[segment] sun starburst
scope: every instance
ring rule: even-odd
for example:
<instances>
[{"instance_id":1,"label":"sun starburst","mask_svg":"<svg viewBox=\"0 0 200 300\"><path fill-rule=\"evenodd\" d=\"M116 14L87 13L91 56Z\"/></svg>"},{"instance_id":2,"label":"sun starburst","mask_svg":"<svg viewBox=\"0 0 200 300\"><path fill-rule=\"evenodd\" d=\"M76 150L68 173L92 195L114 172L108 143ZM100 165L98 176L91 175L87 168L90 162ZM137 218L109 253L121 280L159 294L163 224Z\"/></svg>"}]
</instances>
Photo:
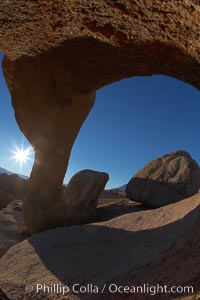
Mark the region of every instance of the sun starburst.
<instances>
[{"instance_id":1,"label":"sun starburst","mask_svg":"<svg viewBox=\"0 0 200 300\"><path fill-rule=\"evenodd\" d=\"M23 147L20 148L16 146L14 151L13 152L14 156L13 154L13 159L21 165L28 162L30 160L30 156L31 152L29 148L24 149Z\"/></svg>"}]
</instances>

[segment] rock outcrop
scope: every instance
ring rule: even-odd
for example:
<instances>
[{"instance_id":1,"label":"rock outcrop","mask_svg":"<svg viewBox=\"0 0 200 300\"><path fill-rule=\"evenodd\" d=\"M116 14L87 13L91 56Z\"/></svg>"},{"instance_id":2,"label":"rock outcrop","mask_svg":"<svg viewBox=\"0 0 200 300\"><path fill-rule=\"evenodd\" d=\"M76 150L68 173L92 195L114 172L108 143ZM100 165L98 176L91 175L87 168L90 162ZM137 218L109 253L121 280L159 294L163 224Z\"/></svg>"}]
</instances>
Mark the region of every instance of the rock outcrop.
<instances>
[{"instance_id":1,"label":"rock outcrop","mask_svg":"<svg viewBox=\"0 0 200 300\"><path fill-rule=\"evenodd\" d=\"M3 173L5 174L0 174L0 189L1 189L6 193L12 194L15 198L19 199L23 199L25 197L28 187L28 180L24 179L17 175L13 174L14 175L10 175Z\"/></svg>"},{"instance_id":2,"label":"rock outcrop","mask_svg":"<svg viewBox=\"0 0 200 300\"><path fill-rule=\"evenodd\" d=\"M25 219L31 232L43 231L42 218L48 220L52 227L61 225L63 218L62 214L61 191L62 183L66 170L72 146L82 124L93 106L96 90L105 85L120 79L137 75L165 74L187 82L199 88L200 66L199 46L200 18L199 2L192 0L157 1L149 0L128 1L124 0L110 1L105 0L49 1L38 0L34 1L9 1L0 2L0 50L5 52L6 56L3 63L4 72L8 86L12 96L12 102L19 127L31 143L36 153L35 163L31 174L29 190L24 210ZM36 225L31 223L32 216L37 216Z\"/></svg>"},{"instance_id":3,"label":"rock outcrop","mask_svg":"<svg viewBox=\"0 0 200 300\"><path fill-rule=\"evenodd\" d=\"M187 152L183 151L176 151L171 153L157 159L153 161L148 164L141 170L135 175L132 178L129 182L126 188L126 191L128 198L135 201L151 207L159 207L170 204L188 197L198 193L200 186L200 170L199 166L191 157Z\"/></svg>"},{"instance_id":4,"label":"rock outcrop","mask_svg":"<svg viewBox=\"0 0 200 300\"><path fill-rule=\"evenodd\" d=\"M15 200L15 201L10 202L4 211L9 212L14 218L17 223L18 231L20 234L25 235L29 234L27 226L24 220L23 212L23 202L19 200Z\"/></svg>"},{"instance_id":5,"label":"rock outcrop","mask_svg":"<svg viewBox=\"0 0 200 300\"><path fill-rule=\"evenodd\" d=\"M173 286L193 286L195 293L200 293L200 257L199 253L200 243L199 237L200 233L200 195L196 195L183 201L153 210L130 213L111 220L107 222L97 223L81 226L63 227L36 234L11 248L0 260L0 288L10 300L21 299L54 299L65 299L62 295L52 293L48 294L40 290L37 295L36 285L41 283L47 286L58 284L58 287L69 286L70 291L65 295L66 299L136 299L144 300L153 298L157 300L164 299L169 300L178 295L161 293L151 297L150 294L118 293L108 293L109 284L114 283L119 286L144 286L144 282L150 286L167 286L168 291ZM89 283L98 286L100 291L98 294L89 292L73 294L73 285L78 284L85 286ZM104 294L100 292L106 283ZM33 285L33 291L30 290L30 285ZM29 285L25 292L24 286ZM80 286L76 286L77 291Z\"/></svg>"},{"instance_id":6,"label":"rock outcrop","mask_svg":"<svg viewBox=\"0 0 200 300\"><path fill-rule=\"evenodd\" d=\"M91 170L84 170L79 172L73 176L68 185L65 189L64 194L64 201L66 205L67 214L66 217L67 220L66 225L76 225L94 222L96 221L96 211L97 207L98 199L104 189L109 177L107 173L99 172Z\"/></svg>"},{"instance_id":7,"label":"rock outcrop","mask_svg":"<svg viewBox=\"0 0 200 300\"><path fill-rule=\"evenodd\" d=\"M13 215L13 208L11 204L12 203L10 203L7 208L4 209L0 211L0 257L11 247L16 244L22 241L26 238L28 234L24 230L23 233L19 227L19 224ZM0 290L1 288L1 282L0 284Z\"/></svg>"},{"instance_id":8,"label":"rock outcrop","mask_svg":"<svg viewBox=\"0 0 200 300\"><path fill-rule=\"evenodd\" d=\"M109 177L107 173L99 172L91 170L83 170L73 176L65 189L61 188L59 196L60 196L55 203L48 203L46 198L47 194L43 196L44 200L37 204L43 209L39 211L44 215L30 213L34 210L38 213L38 207L33 206L37 203L33 197L31 212L25 201L23 204L22 211L25 211L26 220L21 216L21 212L16 212L16 217L25 229L24 222L28 225L26 230L32 234L38 231L46 230L59 225L62 226L79 225L96 221L96 210L99 196L103 191ZM29 199L28 205L30 205L30 201ZM45 202L47 206L43 206ZM50 198L52 196L48 194ZM51 212L51 218L49 217ZM46 187L48 190L48 185Z\"/></svg>"},{"instance_id":9,"label":"rock outcrop","mask_svg":"<svg viewBox=\"0 0 200 300\"><path fill-rule=\"evenodd\" d=\"M0 210L3 208L7 207L7 205L11 202L15 200L15 197L12 195L8 193L6 193L0 189Z\"/></svg>"}]
</instances>

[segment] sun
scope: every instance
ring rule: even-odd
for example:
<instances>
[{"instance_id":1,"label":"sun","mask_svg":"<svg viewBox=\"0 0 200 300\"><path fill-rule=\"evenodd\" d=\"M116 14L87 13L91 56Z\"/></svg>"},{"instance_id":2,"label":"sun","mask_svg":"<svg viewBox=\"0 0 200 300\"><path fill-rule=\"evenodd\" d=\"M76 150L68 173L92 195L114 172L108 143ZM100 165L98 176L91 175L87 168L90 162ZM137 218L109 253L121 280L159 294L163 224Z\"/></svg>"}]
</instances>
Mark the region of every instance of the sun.
<instances>
[{"instance_id":1,"label":"sun","mask_svg":"<svg viewBox=\"0 0 200 300\"><path fill-rule=\"evenodd\" d=\"M22 166L22 164L27 162L30 158L30 149L28 148L24 149L23 147L20 148L16 147L16 150L15 148L13 159L17 162L19 162Z\"/></svg>"}]
</instances>

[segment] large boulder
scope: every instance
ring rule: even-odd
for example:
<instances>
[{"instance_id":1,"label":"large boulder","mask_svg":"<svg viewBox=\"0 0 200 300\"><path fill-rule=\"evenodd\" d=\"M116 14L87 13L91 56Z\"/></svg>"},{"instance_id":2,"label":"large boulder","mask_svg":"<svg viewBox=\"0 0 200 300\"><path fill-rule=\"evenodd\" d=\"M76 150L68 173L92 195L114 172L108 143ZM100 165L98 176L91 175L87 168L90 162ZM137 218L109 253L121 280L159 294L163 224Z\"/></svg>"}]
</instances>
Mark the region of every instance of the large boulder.
<instances>
[{"instance_id":1,"label":"large boulder","mask_svg":"<svg viewBox=\"0 0 200 300\"><path fill-rule=\"evenodd\" d=\"M115 293L107 292L111 283L121 287L142 286L146 285L146 291L148 286L167 286L168 291L174 286L180 287L193 286L195 293L200 293L200 257L199 253L200 245L200 195L196 195L180 202L156 209L130 213L106 222L89 224L82 226L63 227L36 234L11 248L0 260L0 288L10 300L21 299L46 299L50 300L63 299L99 299L103 300L118 299L142 300L153 299L158 300L163 299L168 300L174 298L178 293L169 295L161 292L152 296L146 293L133 293L129 292ZM48 287L61 288L66 285L71 290L64 296L56 292L48 293ZM86 292L73 294L73 286L77 292L81 286L74 286L76 283L86 287ZM96 285L99 289L99 293L92 292ZM155 292L155 288L150 288L151 293ZM113 284L110 289L116 289ZM191 294L188 299L193 299ZM46 293L42 288L46 287ZM102 292L104 285L106 289ZM38 294L36 289L38 284Z\"/></svg>"},{"instance_id":2,"label":"large boulder","mask_svg":"<svg viewBox=\"0 0 200 300\"><path fill-rule=\"evenodd\" d=\"M15 197L12 195L8 193L6 193L0 189L0 210L3 208L7 207L7 205L11 202L15 200Z\"/></svg>"},{"instance_id":3,"label":"large boulder","mask_svg":"<svg viewBox=\"0 0 200 300\"><path fill-rule=\"evenodd\" d=\"M64 192L64 200L66 204L67 214L66 218L68 225L81 224L92 222L96 221L96 210L99 196L100 196L104 189L109 177L107 173L99 172L91 170L83 170L73 176L69 183Z\"/></svg>"},{"instance_id":4,"label":"large boulder","mask_svg":"<svg viewBox=\"0 0 200 300\"><path fill-rule=\"evenodd\" d=\"M152 207L159 207L170 204L193 195L197 193L200 187L200 169L198 164L191 158L190 154L184 151L176 151L169 154L163 156L153 161L148 164L141 170L135 175L132 178L129 182L126 188L126 192L129 199L133 200Z\"/></svg>"},{"instance_id":5,"label":"large boulder","mask_svg":"<svg viewBox=\"0 0 200 300\"><path fill-rule=\"evenodd\" d=\"M83 123L94 104L96 90L115 81L132 76L145 76L155 74L163 74L177 78L200 88L200 60L199 51L200 13L198 1L192 0L176 1L178 0L164 1L143 0L131 1L124 0L110 1L106 0L48 1L7 0L0 2L0 50L6 54L3 64L4 73L11 95L16 119L20 128L35 149L35 160L30 180L29 190L24 209L25 220L31 233L46 229L46 222L53 227L59 226L62 221L60 217L63 209L61 201L62 197L61 189L73 143Z\"/></svg>"}]
</instances>

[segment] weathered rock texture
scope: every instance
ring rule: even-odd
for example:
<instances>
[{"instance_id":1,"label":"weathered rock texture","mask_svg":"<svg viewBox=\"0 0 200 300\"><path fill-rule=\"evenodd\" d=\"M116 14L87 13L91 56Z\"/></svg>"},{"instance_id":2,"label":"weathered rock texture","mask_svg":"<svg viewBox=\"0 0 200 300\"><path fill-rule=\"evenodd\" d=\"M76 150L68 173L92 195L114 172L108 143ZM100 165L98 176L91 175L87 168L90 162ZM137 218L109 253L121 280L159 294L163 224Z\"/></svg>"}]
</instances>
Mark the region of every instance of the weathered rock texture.
<instances>
[{"instance_id":1,"label":"weathered rock texture","mask_svg":"<svg viewBox=\"0 0 200 300\"><path fill-rule=\"evenodd\" d=\"M109 177L107 173L99 172L91 170L83 170L73 176L69 183L64 192L64 201L66 205L67 214L66 217L67 221L66 225L70 225L90 223L96 221L96 211L97 207L98 199L104 189Z\"/></svg>"},{"instance_id":2,"label":"weathered rock texture","mask_svg":"<svg viewBox=\"0 0 200 300\"><path fill-rule=\"evenodd\" d=\"M22 210L23 206L23 202L18 200L17 200L10 202L7 207L4 211L11 213L17 223L18 231L20 234L25 235L29 234L27 227L27 225L25 223L23 214Z\"/></svg>"},{"instance_id":3,"label":"weathered rock texture","mask_svg":"<svg viewBox=\"0 0 200 300\"><path fill-rule=\"evenodd\" d=\"M24 240L27 236L27 231L26 234L23 230L23 235L18 223L14 217L13 214L13 208L14 207L10 206L0 211L0 257L11 247L16 244ZM1 283L0 285L0 290L1 288Z\"/></svg>"},{"instance_id":4,"label":"weathered rock texture","mask_svg":"<svg viewBox=\"0 0 200 300\"><path fill-rule=\"evenodd\" d=\"M132 178L129 182L126 188L126 192L129 199L133 200L152 207L160 207L165 205L170 204L198 193L200 186L200 170L199 166L191 157L187 152L183 151L176 151L159 158L153 161L148 164L141 170L135 175Z\"/></svg>"},{"instance_id":5,"label":"weathered rock texture","mask_svg":"<svg viewBox=\"0 0 200 300\"><path fill-rule=\"evenodd\" d=\"M0 188L0 211L3 207L4 208L11 202L15 200L15 197L12 195L8 193L3 192Z\"/></svg>"},{"instance_id":6,"label":"weathered rock texture","mask_svg":"<svg viewBox=\"0 0 200 300\"><path fill-rule=\"evenodd\" d=\"M81 126L93 105L96 89L117 80L134 75L150 75L158 73L169 75L192 84L200 89L200 54L199 50L200 42L199 36L200 28L200 8L197 1L189 0L156 1L150 0L127 1L123 0L112 1L104 0L100 1L92 0L47 1L42 0L32 1L14 1L8 0L0 2L0 48L6 55L3 65L5 77L12 96L12 101L17 121L21 129L35 149L36 157L31 176L29 192L24 210L26 222L31 231L41 231L45 226L36 226L30 223L29 219L31 215L37 215L38 220L44 217L50 221L52 227L62 224L61 186L67 166L71 148Z\"/></svg>"},{"instance_id":7,"label":"weathered rock texture","mask_svg":"<svg viewBox=\"0 0 200 300\"><path fill-rule=\"evenodd\" d=\"M0 261L0 287L11 300L24 299L24 285L33 284L34 292L27 294L27 299L107 299L138 299L142 300L153 299L173 299L176 295L162 294L157 294L153 296L146 294L128 294L108 293L109 282L124 286L137 286L146 284L153 285L167 285L169 289L173 286L193 286L195 294L200 292L200 257L199 253L200 241L199 237L200 231L200 208L199 204L200 196L197 195L177 203L154 210L130 213L106 222L80 226L58 228L34 235L26 240L9 249ZM56 284L67 285L71 288L75 283L85 285L89 283L96 285L101 289L106 284L105 293L93 294L89 293L73 295L69 293L65 296L53 294L36 293L36 286L39 282L47 285Z\"/></svg>"},{"instance_id":8,"label":"weathered rock texture","mask_svg":"<svg viewBox=\"0 0 200 300\"><path fill-rule=\"evenodd\" d=\"M6 193L12 194L15 198L19 199L23 199L25 196L27 191L28 185L28 180L26 180L17 175L13 174L13 175L4 174L0 174L0 189L1 189Z\"/></svg>"}]
</instances>

